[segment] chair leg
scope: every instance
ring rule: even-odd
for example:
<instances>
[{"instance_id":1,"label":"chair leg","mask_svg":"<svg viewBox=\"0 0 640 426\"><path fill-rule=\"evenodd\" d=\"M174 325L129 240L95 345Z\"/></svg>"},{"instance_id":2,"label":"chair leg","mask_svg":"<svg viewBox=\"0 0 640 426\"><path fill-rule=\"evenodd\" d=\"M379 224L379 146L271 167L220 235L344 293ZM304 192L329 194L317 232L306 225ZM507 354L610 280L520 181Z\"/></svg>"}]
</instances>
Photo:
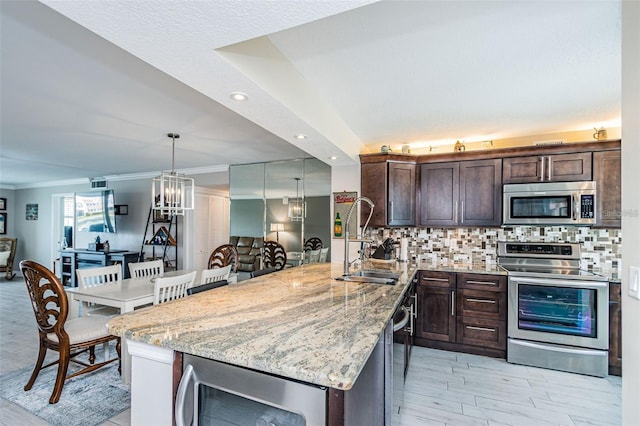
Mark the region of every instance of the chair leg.
<instances>
[{"instance_id":1,"label":"chair leg","mask_svg":"<svg viewBox=\"0 0 640 426\"><path fill-rule=\"evenodd\" d=\"M89 350L89 362L90 364L94 364L95 360L95 346L91 346Z\"/></svg>"},{"instance_id":2,"label":"chair leg","mask_svg":"<svg viewBox=\"0 0 640 426\"><path fill-rule=\"evenodd\" d=\"M45 346L41 342L39 349L37 360L30 378L28 382L23 389L28 392L32 387L42 367L46 354L47 350Z\"/></svg>"},{"instance_id":3,"label":"chair leg","mask_svg":"<svg viewBox=\"0 0 640 426\"><path fill-rule=\"evenodd\" d=\"M119 366L118 367L118 371L121 376L122 374L121 368L122 366L121 347L121 338L118 338L117 341L116 345L116 349L117 353Z\"/></svg>"},{"instance_id":4,"label":"chair leg","mask_svg":"<svg viewBox=\"0 0 640 426\"><path fill-rule=\"evenodd\" d=\"M61 348L57 374L53 392L50 398L49 403L54 404L59 401L66 377L67 372L70 358L70 352L68 348Z\"/></svg>"}]
</instances>

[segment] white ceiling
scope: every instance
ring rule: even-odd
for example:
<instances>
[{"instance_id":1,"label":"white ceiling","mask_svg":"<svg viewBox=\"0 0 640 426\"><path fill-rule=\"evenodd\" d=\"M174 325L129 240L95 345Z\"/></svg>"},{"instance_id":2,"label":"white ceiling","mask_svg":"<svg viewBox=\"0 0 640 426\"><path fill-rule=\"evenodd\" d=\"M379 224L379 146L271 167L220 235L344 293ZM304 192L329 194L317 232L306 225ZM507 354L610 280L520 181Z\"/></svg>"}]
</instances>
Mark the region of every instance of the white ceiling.
<instances>
[{"instance_id":1,"label":"white ceiling","mask_svg":"<svg viewBox=\"0 0 640 426\"><path fill-rule=\"evenodd\" d=\"M584 129L620 121L620 1L473 1L298 1L294 0L144 1L72 1L14 2L1 0L0 185L21 188L46 182L86 177L158 172L171 166L169 131L183 135L176 144L176 169L225 170L227 165L315 156L331 165L357 164L357 154L369 146L446 139L495 139ZM240 103L229 99L230 92L247 92L250 100ZM295 139L297 133L307 134L307 140Z\"/></svg>"}]
</instances>

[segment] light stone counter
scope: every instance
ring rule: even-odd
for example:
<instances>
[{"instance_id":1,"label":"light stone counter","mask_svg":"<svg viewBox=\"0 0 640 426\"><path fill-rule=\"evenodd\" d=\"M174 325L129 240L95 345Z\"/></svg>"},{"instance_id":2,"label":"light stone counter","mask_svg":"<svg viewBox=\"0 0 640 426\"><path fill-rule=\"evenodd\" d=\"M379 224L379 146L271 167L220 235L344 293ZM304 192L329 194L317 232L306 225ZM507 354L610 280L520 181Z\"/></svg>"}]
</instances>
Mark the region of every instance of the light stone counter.
<instances>
[{"instance_id":1,"label":"light stone counter","mask_svg":"<svg viewBox=\"0 0 640 426\"><path fill-rule=\"evenodd\" d=\"M318 263L289 268L278 272L209 291L196 294L180 300L142 309L113 318L109 323L109 332L134 341L149 344L328 387L347 390L351 388L369 357L386 325L391 319L416 270L415 266L400 263L364 266L403 272L395 286L337 281L331 278L342 275L343 264Z\"/></svg>"},{"instance_id":2,"label":"light stone counter","mask_svg":"<svg viewBox=\"0 0 640 426\"><path fill-rule=\"evenodd\" d=\"M495 263L464 263L454 262L453 260L437 261L424 260L416 265L418 270L447 272L466 273L488 274L499 275L506 275L508 274L506 270Z\"/></svg>"}]
</instances>

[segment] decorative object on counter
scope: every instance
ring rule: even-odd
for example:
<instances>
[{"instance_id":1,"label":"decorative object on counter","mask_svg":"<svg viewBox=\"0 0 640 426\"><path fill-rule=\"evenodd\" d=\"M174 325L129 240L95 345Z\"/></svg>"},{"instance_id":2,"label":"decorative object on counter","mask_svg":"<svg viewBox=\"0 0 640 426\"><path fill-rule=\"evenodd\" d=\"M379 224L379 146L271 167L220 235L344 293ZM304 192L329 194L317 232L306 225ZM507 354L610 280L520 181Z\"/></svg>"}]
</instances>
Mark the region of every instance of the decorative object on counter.
<instances>
[{"instance_id":1,"label":"decorative object on counter","mask_svg":"<svg viewBox=\"0 0 640 426\"><path fill-rule=\"evenodd\" d=\"M336 213L336 217L334 223L334 236L337 237L342 237L342 221L340 217L340 213Z\"/></svg>"},{"instance_id":2,"label":"decorative object on counter","mask_svg":"<svg viewBox=\"0 0 640 426\"><path fill-rule=\"evenodd\" d=\"M394 251L394 246L397 242L392 238L386 238L380 246L379 245L373 254L371 258L378 259L388 260L392 259L392 254Z\"/></svg>"},{"instance_id":3,"label":"decorative object on counter","mask_svg":"<svg viewBox=\"0 0 640 426\"><path fill-rule=\"evenodd\" d=\"M288 198L288 214L289 220L295 222L299 222L303 220L304 214L304 206L303 201L299 194L299 187L300 177L295 177L296 183L296 198Z\"/></svg>"},{"instance_id":4,"label":"decorative object on counter","mask_svg":"<svg viewBox=\"0 0 640 426\"><path fill-rule=\"evenodd\" d=\"M408 238L404 235L403 235L400 241L399 250L399 260L403 262L409 261L408 260Z\"/></svg>"},{"instance_id":5,"label":"decorative object on counter","mask_svg":"<svg viewBox=\"0 0 640 426\"><path fill-rule=\"evenodd\" d=\"M188 178L183 174L178 174L175 170L174 164L175 154L175 139L179 139L180 135L176 133L168 133L167 136L172 139L172 152L171 171L167 172L163 171L160 176L153 178L152 183L152 191L153 209L161 214L172 215L184 215L187 210L193 210L194 206L194 178Z\"/></svg>"},{"instance_id":6,"label":"decorative object on counter","mask_svg":"<svg viewBox=\"0 0 640 426\"><path fill-rule=\"evenodd\" d=\"M596 140L600 141L603 140L607 140L607 130L602 127L600 129L594 128L593 138Z\"/></svg>"},{"instance_id":7,"label":"decorative object on counter","mask_svg":"<svg viewBox=\"0 0 640 426\"><path fill-rule=\"evenodd\" d=\"M89 243L88 248L89 250L94 251L98 251L103 250L104 246L105 245L101 243L101 240L99 236L97 236L94 243Z\"/></svg>"},{"instance_id":8,"label":"decorative object on counter","mask_svg":"<svg viewBox=\"0 0 640 426\"><path fill-rule=\"evenodd\" d=\"M466 148L465 145L458 140L455 144L454 147L454 152L464 152Z\"/></svg>"},{"instance_id":9,"label":"decorative object on counter","mask_svg":"<svg viewBox=\"0 0 640 426\"><path fill-rule=\"evenodd\" d=\"M38 220L38 204L26 204L25 219L28 220Z\"/></svg>"},{"instance_id":10,"label":"decorative object on counter","mask_svg":"<svg viewBox=\"0 0 640 426\"><path fill-rule=\"evenodd\" d=\"M404 144L401 149L403 154L410 154L410 145L406 144Z\"/></svg>"},{"instance_id":11,"label":"decorative object on counter","mask_svg":"<svg viewBox=\"0 0 640 426\"><path fill-rule=\"evenodd\" d=\"M333 192L334 211L333 209L335 215L340 217L340 223L341 227L339 235L336 232L336 224L334 218L334 230L333 234L334 238L343 238L347 226L350 234L354 235L356 232L358 224L358 220L356 220L352 223L345 223L344 220L349 210L358 196L358 192L350 192L345 191L341 192Z\"/></svg>"},{"instance_id":12,"label":"decorative object on counter","mask_svg":"<svg viewBox=\"0 0 640 426\"><path fill-rule=\"evenodd\" d=\"M382 147L381 145L380 152L383 153L388 153L392 151L392 150L389 146L385 145L383 145Z\"/></svg>"}]
</instances>

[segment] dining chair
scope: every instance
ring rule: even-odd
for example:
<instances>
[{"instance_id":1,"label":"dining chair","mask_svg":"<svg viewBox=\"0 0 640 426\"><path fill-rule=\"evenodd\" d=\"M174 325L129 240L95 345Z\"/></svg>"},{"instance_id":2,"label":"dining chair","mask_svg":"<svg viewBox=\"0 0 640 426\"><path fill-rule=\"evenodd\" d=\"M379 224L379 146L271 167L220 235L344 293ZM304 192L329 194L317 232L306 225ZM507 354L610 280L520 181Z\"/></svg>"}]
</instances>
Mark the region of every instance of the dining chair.
<instances>
[{"instance_id":1,"label":"dining chair","mask_svg":"<svg viewBox=\"0 0 640 426\"><path fill-rule=\"evenodd\" d=\"M318 263L320 258L321 253L321 249L318 249L314 250L308 250L304 252L304 262L305 264L312 263Z\"/></svg>"},{"instance_id":2,"label":"dining chair","mask_svg":"<svg viewBox=\"0 0 640 426\"><path fill-rule=\"evenodd\" d=\"M320 238L316 237L312 237L305 241L303 248L304 251L321 249L323 246L322 240Z\"/></svg>"},{"instance_id":3,"label":"dining chair","mask_svg":"<svg viewBox=\"0 0 640 426\"><path fill-rule=\"evenodd\" d=\"M34 369L23 390L27 391L31 389L40 371L53 365L58 365L57 373L53 391L48 403L54 404L59 401L65 381L82 374L91 372L115 361L119 361L121 348L119 336L109 335L107 327L109 317L97 315L68 319L69 305L66 293L62 284L56 275L43 265L27 260L22 260L19 265L24 279L34 312L39 334L39 352ZM95 363L95 345L103 344L105 348L105 358L103 362ZM59 358L43 366L48 349L59 353ZM108 359L108 343L115 340L117 354L116 358ZM67 375L70 362L79 364L82 368ZM76 358L77 356L88 351L88 362Z\"/></svg>"},{"instance_id":4,"label":"dining chair","mask_svg":"<svg viewBox=\"0 0 640 426\"><path fill-rule=\"evenodd\" d=\"M108 285L117 285L122 283L122 268L120 264L102 267L92 268L86 268L76 269L78 288L87 288ZM120 314L120 310L114 307L104 306L98 304L87 302L81 302L79 309L79 316L97 314L111 316Z\"/></svg>"},{"instance_id":5,"label":"dining chair","mask_svg":"<svg viewBox=\"0 0 640 426\"><path fill-rule=\"evenodd\" d=\"M263 250L264 256L264 268L268 268L275 267L277 271L284 268L286 264L287 259L286 252L283 246L276 242L272 241L265 241Z\"/></svg>"},{"instance_id":6,"label":"dining chair","mask_svg":"<svg viewBox=\"0 0 640 426\"><path fill-rule=\"evenodd\" d=\"M155 278L154 293L154 300L153 304L156 305L185 297L187 294L187 289L193 286L196 275L196 271L184 274L170 277L159 277Z\"/></svg>"},{"instance_id":7,"label":"dining chair","mask_svg":"<svg viewBox=\"0 0 640 426\"><path fill-rule=\"evenodd\" d=\"M204 269L201 274L201 283L203 284L215 281L228 280L231 272L232 265L228 265L222 268L208 269Z\"/></svg>"},{"instance_id":8,"label":"dining chair","mask_svg":"<svg viewBox=\"0 0 640 426\"><path fill-rule=\"evenodd\" d=\"M140 278L149 277L149 278L161 276L164 272L164 265L163 260L159 259L158 260L146 261L145 262L129 263L129 268L130 274L132 278Z\"/></svg>"},{"instance_id":9,"label":"dining chair","mask_svg":"<svg viewBox=\"0 0 640 426\"><path fill-rule=\"evenodd\" d=\"M325 247L320 250L320 256L318 261L322 263L326 262L327 260L328 255L329 247Z\"/></svg>"},{"instance_id":10,"label":"dining chair","mask_svg":"<svg viewBox=\"0 0 640 426\"><path fill-rule=\"evenodd\" d=\"M231 272L237 272L238 262L238 255L237 250L235 246L231 244L224 244L217 247L211 254L208 261L208 269L221 268L229 265L233 266Z\"/></svg>"}]
</instances>

